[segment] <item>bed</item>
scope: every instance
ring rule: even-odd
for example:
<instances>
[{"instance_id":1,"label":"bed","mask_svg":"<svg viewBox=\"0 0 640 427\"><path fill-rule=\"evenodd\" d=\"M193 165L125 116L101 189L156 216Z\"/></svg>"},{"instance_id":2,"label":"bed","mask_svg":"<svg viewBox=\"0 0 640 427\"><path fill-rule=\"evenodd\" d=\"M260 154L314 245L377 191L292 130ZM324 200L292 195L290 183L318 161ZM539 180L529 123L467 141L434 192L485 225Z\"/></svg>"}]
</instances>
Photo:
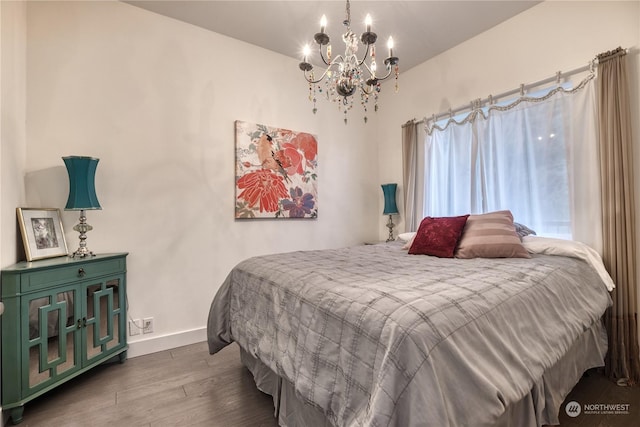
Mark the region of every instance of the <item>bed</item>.
<instances>
[{"instance_id":1,"label":"bed","mask_svg":"<svg viewBox=\"0 0 640 427\"><path fill-rule=\"evenodd\" d=\"M212 354L237 341L244 365L251 371L259 389L273 396L275 415L280 426L439 426L534 426L558 424L559 406L586 370L603 365L608 342L601 318L611 302L609 292L613 285L596 252L580 243L526 236L522 241L531 258L446 258L410 255L400 242L328 250L304 251L253 257L238 264L230 273L212 301L208 324L208 347Z\"/></svg>"}]
</instances>

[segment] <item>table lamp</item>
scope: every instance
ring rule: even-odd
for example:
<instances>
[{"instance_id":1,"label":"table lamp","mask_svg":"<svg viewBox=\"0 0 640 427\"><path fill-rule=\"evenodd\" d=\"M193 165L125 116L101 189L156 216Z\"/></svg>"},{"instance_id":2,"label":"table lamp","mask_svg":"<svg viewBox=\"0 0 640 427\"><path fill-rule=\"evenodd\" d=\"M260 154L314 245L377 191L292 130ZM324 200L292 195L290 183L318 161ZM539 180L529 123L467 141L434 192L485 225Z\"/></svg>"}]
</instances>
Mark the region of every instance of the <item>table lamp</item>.
<instances>
[{"instance_id":1,"label":"table lamp","mask_svg":"<svg viewBox=\"0 0 640 427\"><path fill-rule=\"evenodd\" d=\"M383 215L389 215L389 219L386 225L389 230L389 235L386 241L389 242L394 240L393 233L393 228L395 225L392 221L392 214L399 214L396 202L396 195L397 183L390 183L388 184L383 184L381 185L384 197L384 206Z\"/></svg>"},{"instance_id":2,"label":"table lamp","mask_svg":"<svg viewBox=\"0 0 640 427\"><path fill-rule=\"evenodd\" d=\"M69 196L64 210L79 210L80 214L79 223L72 228L79 233L79 248L70 256L82 258L95 255L87 248L86 241L86 233L94 228L86 223L85 210L89 210L102 209L98 201L95 190L95 173L99 159L91 157L81 156L70 156L62 158L66 166L69 178Z\"/></svg>"}]
</instances>

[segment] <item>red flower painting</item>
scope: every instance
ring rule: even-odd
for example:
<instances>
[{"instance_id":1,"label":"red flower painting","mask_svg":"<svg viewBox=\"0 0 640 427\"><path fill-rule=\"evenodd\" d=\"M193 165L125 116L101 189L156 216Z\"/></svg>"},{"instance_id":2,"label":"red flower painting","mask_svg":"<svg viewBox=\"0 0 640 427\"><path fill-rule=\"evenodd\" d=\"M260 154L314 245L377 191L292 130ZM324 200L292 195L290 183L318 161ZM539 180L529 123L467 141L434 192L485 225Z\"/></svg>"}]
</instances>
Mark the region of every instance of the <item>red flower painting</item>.
<instances>
[{"instance_id":1,"label":"red flower painting","mask_svg":"<svg viewBox=\"0 0 640 427\"><path fill-rule=\"evenodd\" d=\"M292 143L295 147L303 152L304 156L307 160L312 161L316 159L317 151L317 142L316 138L312 135L307 133L299 133L292 141Z\"/></svg>"},{"instance_id":2,"label":"red flower painting","mask_svg":"<svg viewBox=\"0 0 640 427\"><path fill-rule=\"evenodd\" d=\"M245 122L236 121L236 218L317 218L317 159L318 149L316 137L312 134Z\"/></svg>"},{"instance_id":3,"label":"red flower painting","mask_svg":"<svg viewBox=\"0 0 640 427\"><path fill-rule=\"evenodd\" d=\"M275 212L279 210L279 200L288 196L287 190L283 183L284 179L267 169L263 169L249 173L239 178L237 182L237 187L243 190L236 198L245 200L250 208L259 207L259 212Z\"/></svg>"},{"instance_id":4,"label":"red flower painting","mask_svg":"<svg viewBox=\"0 0 640 427\"><path fill-rule=\"evenodd\" d=\"M304 158L302 153L298 151L296 147L290 143L285 143L281 145L283 149L279 151L280 155L285 161L287 165L285 169L289 175L300 174L300 175L304 174L303 166Z\"/></svg>"}]
</instances>

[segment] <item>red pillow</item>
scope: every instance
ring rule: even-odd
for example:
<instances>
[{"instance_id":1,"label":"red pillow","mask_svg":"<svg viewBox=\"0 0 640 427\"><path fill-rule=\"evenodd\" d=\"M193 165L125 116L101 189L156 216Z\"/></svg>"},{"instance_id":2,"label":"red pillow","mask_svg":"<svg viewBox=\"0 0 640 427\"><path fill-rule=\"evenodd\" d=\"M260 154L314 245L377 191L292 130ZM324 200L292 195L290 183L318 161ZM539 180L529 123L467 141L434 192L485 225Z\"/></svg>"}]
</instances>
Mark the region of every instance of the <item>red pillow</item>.
<instances>
[{"instance_id":1,"label":"red pillow","mask_svg":"<svg viewBox=\"0 0 640 427\"><path fill-rule=\"evenodd\" d=\"M464 229L468 215L453 217L425 217L421 222L412 244L409 250L409 254L416 254L431 255L444 258L453 258L456 247Z\"/></svg>"}]
</instances>

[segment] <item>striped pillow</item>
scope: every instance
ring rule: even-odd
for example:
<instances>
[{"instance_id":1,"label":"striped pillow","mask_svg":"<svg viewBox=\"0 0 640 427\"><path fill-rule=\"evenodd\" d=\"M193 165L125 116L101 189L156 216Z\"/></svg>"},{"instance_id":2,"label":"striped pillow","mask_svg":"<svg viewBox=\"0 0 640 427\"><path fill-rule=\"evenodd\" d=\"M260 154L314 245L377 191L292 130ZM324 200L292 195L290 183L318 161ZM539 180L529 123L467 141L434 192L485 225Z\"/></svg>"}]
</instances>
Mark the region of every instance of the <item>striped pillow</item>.
<instances>
[{"instance_id":1,"label":"striped pillow","mask_svg":"<svg viewBox=\"0 0 640 427\"><path fill-rule=\"evenodd\" d=\"M484 214L474 215L470 215L467 221L455 255L458 258L531 258L528 252L523 246L519 237L516 233L512 213L508 210L503 210Z\"/></svg>"}]
</instances>

